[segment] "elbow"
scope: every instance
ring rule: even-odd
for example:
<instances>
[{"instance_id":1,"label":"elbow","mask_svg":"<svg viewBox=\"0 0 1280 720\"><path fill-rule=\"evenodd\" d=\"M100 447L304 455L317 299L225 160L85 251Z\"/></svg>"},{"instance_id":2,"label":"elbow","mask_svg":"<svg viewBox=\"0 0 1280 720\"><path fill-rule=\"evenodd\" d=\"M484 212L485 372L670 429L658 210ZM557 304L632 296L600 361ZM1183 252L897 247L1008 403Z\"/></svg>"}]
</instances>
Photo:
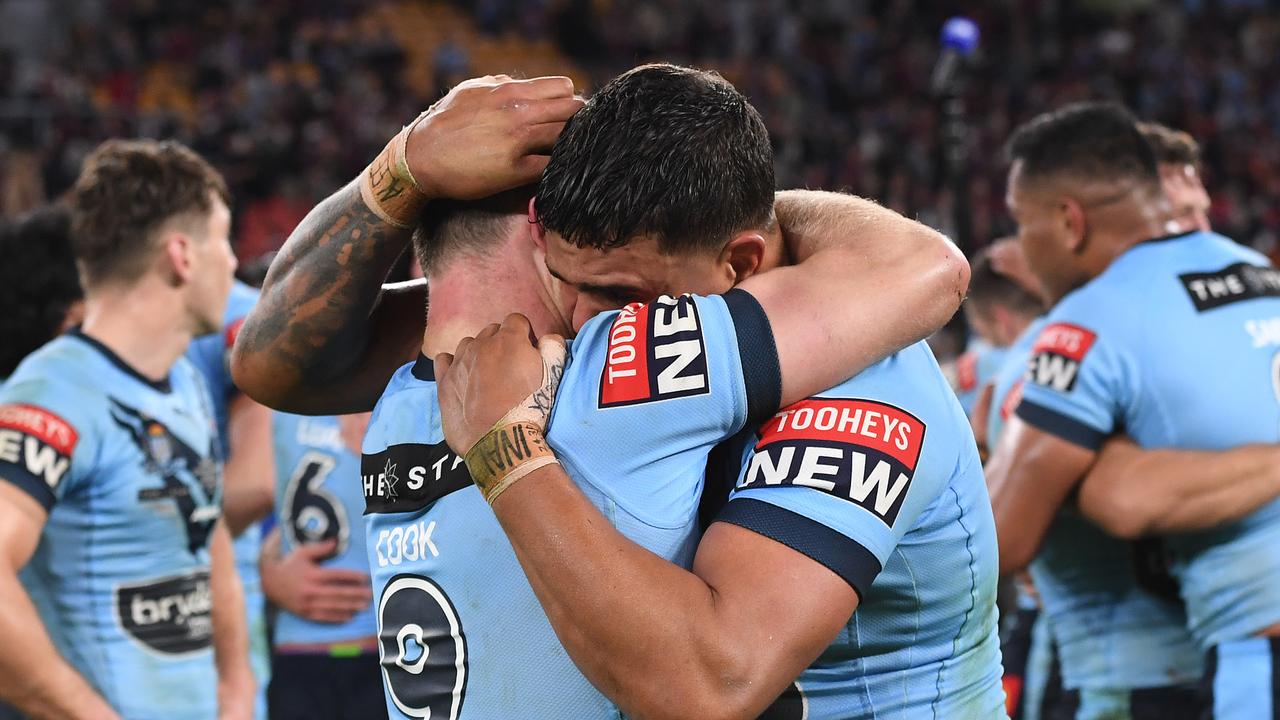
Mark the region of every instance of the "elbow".
<instances>
[{"instance_id":1,"label":"elbow","mask_svg":"<svg viewBox=\"0 0 1280 720\"><path fill-rule=\"evenodd\" d=\"M926 313L921 316L935 329L942 327L959 311L968 289L971 272L969 262L956 245L943 235L931 229L920 226L920 244L914 262L925 270L917 275L925 284Z\"/></svg>"},{"instance_id":2,"label":"elbow","mask_svg":"<svg viewBox=\"0 0 1280 720\"><path fill-rule=\"evenodd\" d=\"M938 262L941 287L939 295L949 300L951 304L947 308L947 319L954 315L959 309L968 289L972 270L967 259L957 246L944 236L938 235L938 241L941 245Z\"/></svg>"},{"instance_id":3,"label":"elbow","mask_svg":"<svg viewBox=\"0 0 1280 720\"><path fill-rule=\"evenodd\" d=\"M1152 520L1149 514L1152 508L1149 502L1145 502L1138 498L1133 498L1123 493L1114 492L1107 494L1091 488L1087 482L1080 495L1080 510L1088 519L1108 534L1123 540L1136 540L1150 533Z\"/></svg>"},{"instance_id":4,"label":"elbow","mask_svg":"<svg viewBox=\"0 0 1280 720\"><path fill-rule=\"evenodd\" d=\"M1020 543L1008 542L1002 539L998 545L999 563L999 572L1001 576L1007 576L1024 571L1034 559L1036 553L1034 548L1028 543Z\"/></svg>"}]
</instances>

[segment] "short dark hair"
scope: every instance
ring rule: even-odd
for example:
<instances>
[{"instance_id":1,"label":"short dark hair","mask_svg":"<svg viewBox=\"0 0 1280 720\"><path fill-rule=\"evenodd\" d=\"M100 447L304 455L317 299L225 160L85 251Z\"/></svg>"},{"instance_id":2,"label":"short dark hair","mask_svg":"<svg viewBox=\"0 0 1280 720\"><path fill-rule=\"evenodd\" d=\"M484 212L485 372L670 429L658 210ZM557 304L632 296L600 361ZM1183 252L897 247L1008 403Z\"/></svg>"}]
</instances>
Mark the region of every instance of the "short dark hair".
<instances>
[{"instance_id":1,"label":"short dark hair","mask_svg":"<svg viewBox=\"0 0 1280 720\"><path fill-rule=\"evenodd\" d=\"M971 274L967 297L968 303L986 308L996 305L1002 305L1009 309L1025 314L1038 315L1045 311L1044 303L1032 292L1008 276L997 271L986 247L971 257Z\"/></svg>"},{"instance_id":2,"label":"short dark hair","mask_svg":"<svg viewBox=\"0 0 1280 720\"><path fill-rule=\"evenodd\" d=\"M1155 153L1140 131L1133 115L1121 105L1108 102L1074 103L1040 115L1019 127L1008 142L1007 151L1010 161L1022 161L1023 178L1040 178L1053 175L1069 175L1090 180L1134 180L1157 187L1159 178Z\"/></svg>"},{"instance_id":3,"label":"short dark hair","mask_svg":"<svg viewBox=\"0 0 1280 720\"><path fill-rule=\"evenodd\" d=\"M1200 147L1194 138L1186 132L1153 122L1140 122L1137 127L1151 146L1159 164L1191 165L1198 168L1200 163Z\"/></svg>"},{"instance_id":4,"label":"short dark hair","mask_svg":"<svg viewBox=\"0 0 1280 720\"><path fill-rule=\"evenodd\" d=\"M537 221L579 247L611 248L619 246L640 235L655 235L663 251L716 248L737 231L771 223L775 184L772 147L763 119L740 92L716 73L666 64L651 64L635 68L606 83L570 120L555 144L536 196Z\"/></svg>"},{"instance_id":5,"label":"short dark hair","mask_svg":"<svg viewBox=\"0 0 1280 720\"><path fill-rule=\"evenodd\" d=\"M481 258L507 237L515 215L527 216L528 205L534 191L534 186L525 186L483 199L471 201L441 200L429 203L420 217L413 234L413 244L418 261L425 273L438 272L454 259L465 254Z\"/></svg>"},{"instance_id":6,"label":"short dark hair","mask_svg":"<svg viewBox=\"0 0 1280 720\"><path fill-rule=\"evenodd\" d=\"M10 375L25 357L56 336L61 329L70 306L83 298L71 245L69 213L63 205L50 205L0 227L0 306L5 309L0 315L0 378Z\"/></svg>"},{"instance_id":7,"label":"short dark hair","mask_svg":"<svg viewBox=\"0 0 1280 720\"><path fill-rule=\"evenodd\" d=\"M225 181L211 165L190 149L174 141L132 140L109 140L97 147L87 158L69 196L72 218L73 246L85 286L91 287L106 279L130 280L140 276L145 269L154 244L152 235L167 220L189 213L209 214L212 210L211 194L229 205L230 197Z\"/></svg>"}]
</instances>

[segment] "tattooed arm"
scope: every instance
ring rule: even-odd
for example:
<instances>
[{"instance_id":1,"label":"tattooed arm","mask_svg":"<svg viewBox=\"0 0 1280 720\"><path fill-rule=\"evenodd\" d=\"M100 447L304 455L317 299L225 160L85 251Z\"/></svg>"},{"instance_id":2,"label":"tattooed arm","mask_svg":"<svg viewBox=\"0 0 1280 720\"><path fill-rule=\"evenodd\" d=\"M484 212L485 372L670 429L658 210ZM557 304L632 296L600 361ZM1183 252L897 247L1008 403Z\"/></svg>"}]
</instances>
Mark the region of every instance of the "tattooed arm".
<instances>
[{"instance_id":1,"label":"tattooed arm","mask_svg":"<svg viewBox=\"0 0 1280 720\"><path fill-rule=\"evenodd\" d=\"M239 389L254 399L276 409L305 414L343 414L371 410L394 370L417 355L425 325L426 283L381 287L390 269L409 244L413 218L395 211L419 206L433 198L476 199L533 182L541 175L549 151L565 122L581 105L568 78L553 77L514 81L499 75L460 84L394 139L364 174L314 208L293 232L270 268L259 301L239 331L232 358L232 374Z\"/></svg>"},{"instance_id":2,"label":"tattooed arm","mask_svg":"<svg viewBox=\"0 0 1280 720\"><path fill-rule=\"evenodd\" d=\"M238 333L232 359L232 369L237 388L263 404L290 412L338 414L371 409L395 368L416 356L425 324L426 285L422 282L381 294L383 280L409 244L410 230L394 227L372 211L362 199L358 181L353 181L318 205L298 225L270 267L259 301Z\"/></svg>"}]
</instances>

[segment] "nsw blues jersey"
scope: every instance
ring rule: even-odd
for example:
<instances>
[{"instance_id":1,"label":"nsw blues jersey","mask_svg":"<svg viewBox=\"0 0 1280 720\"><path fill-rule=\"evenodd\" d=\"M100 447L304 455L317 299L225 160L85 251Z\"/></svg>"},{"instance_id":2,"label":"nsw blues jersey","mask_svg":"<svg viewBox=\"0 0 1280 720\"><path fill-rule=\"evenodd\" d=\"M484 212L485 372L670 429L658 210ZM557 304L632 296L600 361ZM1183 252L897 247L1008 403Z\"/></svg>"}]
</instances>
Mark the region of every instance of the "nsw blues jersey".
<instances>
[{"instance_id":1,"label":"nsw blues jersey","mask_svg":"<svg viewBox=\"0 0 1280 720\"><path fill-rule=\"evenodd\" d=\"M1280 431L1280 274L1262 256L1213 233L1195 232L1138 244L1117 258L1102 274L1064 298L1050 313L1049 322L1036 342L1017 415L1031 425L1089 449L1097 449L1107 436L1122 429L1141 446L1215 450L1251 443L1274 443ZM1186 604L1190 630L1201 648L1244 638L1280 620L1280 499L1237 522L1212 531L1168 537L1167 543ZM1061 552L1080 553L1074 546Z\"/></svg>"},{"instance_id":2,"label":"nsw blues jersey","mask_svg":"<svg viewBox=\"0 0 1280 720\"><path fill-rule=\"evenodd\" d=\"M380 655L391 718L474 718L529 717L617 718L620 711L581 675L557 640L496 518L470 479L462 460L447 449L441 428L431 361L423 358L395 373L375 410L365 439L362 478L366 499L367 546L378 618ZM749 422L776 409L780 390L776 354L763 312L748 294L737 290L723 297L665 299L593 318L574 341L549 425L548 438L565 468L610 522L636 542L668 560L688 565L698 538L697 512L708 451Z\"/></svg>"},{"instance_id":3,"label":"nsw blues jersey","mask_svg":"<svg viewBox=\"0 0 1280 720\"><path fill-rule=\"evenodd\" d=\"M162 383L148 381L94 339L75 331L53 340L24 361L0 391L0 477L26 491L50 512L40 540L23 578L61 655L126 718L209 718L216 715L217 678L212 649L209 536L220 514L221 482L217 437L206 388L196 369L180 358Z\"/></svg>"},{"instance_id":4,"label":"nsw blues jersey","mask_svg":"<svg viewBox=\"0 0 1280 720\"><path fill-rule=\"evenodd\" d=\"M797 718L994 718L1005 717L995 600L998 571L995 527L982 470L968 422L925 342L905 349L825 393L786 407L748 436L733 492L715 520L739 525L796 549L837 573L857 591L861 603L834 641L775 705L775 713L788 706Z\"/></svg>"},{"instance_id":5,"label":"nsw blues jersey","mask_svg":"<svg viewBox=\"0 0 1280 720\"><path fill-rule=\"evenodd\" d=\"M1064 686L1072 689L1123 690L1181 684L1200 678L1203 661L1186 628L1186 613L1165 568L1162 544L1152 540L1129 542L1108 535L1071 508L1064 508L1047 531L1042 547L1031 568L1051 634L1058 649ZM1033 347L1049 320L1041 318L1028 327L1016 342L996 378L988 434L994 444L1007 419L1019 406Z\"/></svg>"},{"instance_id":6,"label":"nsw blues jersey","mask_svg":"<svg viewBox=\"0 0 1280 720\"><path fill-rule=\"evenodd\" d=\"M361 457L344 443L340 418L333 417L306 417L276 412L273 416L272 427L277 483L276 504L281 534L282 553L286 554L299 544L337 540L336 552L321 565L368 573L363 519L364 499L359 480ZM331 643L371 637L377 632L372 607L366 607L343 624L315 623L282 611L277 616L274 632L275 643Z\"/></svg>"},{"instance_id":7,"label":"nsw blues jersey","mask_svg":"<svg viewBox=\"0 0 1280 720\"><path fill-rule=\"evenodd\" d=\"M977 338L970 342L966 351L956 358L953 368L952 386L963 410L967 415L971 412L983 387L991 381L1002 366L1007 352L1005 348L996 347L985 341Z\"/></svg>"},{"instance_id":8,"label":"nsw blues jersey","mask_svg":"<svg viewBox=\"0 0 1280 720\"><path fill-rule=\"evenodd\" d=\"M229 355L240 327L258 298L258 290L237 280L233 284L227 301L222 332L199 337L192 341L187 356L203 375L212 395L213 409L220 435L223 457L227 457L228 443L227 425L229 402L238 394L230 374ZM258 564L261 549L262 531L260 524L253 524L246 528L233 542L237 571L242 583L252 670L257 681L256 719L263 720L266 716L266 690L270 673L270 660L266 632L266 610Z\"/></svg>"}]
</instances>

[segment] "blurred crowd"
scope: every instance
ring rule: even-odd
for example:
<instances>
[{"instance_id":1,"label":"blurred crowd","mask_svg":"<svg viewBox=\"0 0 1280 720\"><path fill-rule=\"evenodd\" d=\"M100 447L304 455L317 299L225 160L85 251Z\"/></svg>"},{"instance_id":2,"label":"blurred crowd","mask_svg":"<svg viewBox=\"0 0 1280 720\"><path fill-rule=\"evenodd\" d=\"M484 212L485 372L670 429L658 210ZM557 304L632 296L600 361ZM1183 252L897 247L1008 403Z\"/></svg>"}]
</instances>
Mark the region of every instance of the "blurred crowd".
<instances>
[{"instance_id":1,"label":"blurred crowd","mask_svg":"<svg viewBox=\"0 0 1280 720\"><path fill-rule=\"evenodd\" d=\"M897 0L479 0L455 3L273 0L0 0L0 210L11 215L65 190L85 153L106 136L174 136L212 160L228 179L236 202L236 248L244 261L277 247L312 204L356 173L392 133L454 82L471 74L529 70L526 55L505 56L487 37L554 46L583 88L641 61L658 58L716 68L748 94L764 115L775 140L779 185L854 190L952 233L957 199L945 179L937 105L927 91L940 26L953 4ZM964 4L984 34L965 97L972 117L972 174L964 200L972 210L972 236L982 242L1009 229L1003 210L1004 166L1000 144L1015 123L1074 98L1111 97L1125 100L1139 115L1188 130L1202 143L1214 228L1276 256L1280 229L1280 55L1280 17L1274 1L1006 0ZM428 23L419 43L403 19L411 12L470 17L479 41Z\"/></svg>"}]
</instances>

